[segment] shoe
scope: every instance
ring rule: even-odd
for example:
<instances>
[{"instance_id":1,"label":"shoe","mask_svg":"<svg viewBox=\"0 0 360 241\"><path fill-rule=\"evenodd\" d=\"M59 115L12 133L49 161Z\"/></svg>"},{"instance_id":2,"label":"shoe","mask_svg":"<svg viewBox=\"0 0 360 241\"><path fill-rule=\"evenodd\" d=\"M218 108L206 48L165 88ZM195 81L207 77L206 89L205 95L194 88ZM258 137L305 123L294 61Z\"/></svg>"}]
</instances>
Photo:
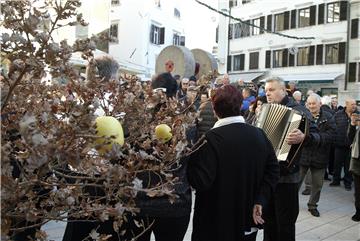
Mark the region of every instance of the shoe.
<instances>
[{"instance_id":1,"label":"shoe","mask_svg":"<svg viewBox=\"0 0 360 241\"><path fill-rule=\"evenodd\" d=\"M312 215L316 217L320 217L320 215L319 211L315 208L316 209L308 209L308 210L311 214Z\"/></svg>"},{"instance_id":2,"label":"shoe","mask_svg":"<svg viewBox=\"0 0 360 241\"><path fill-rule=\"evenodd\" d=\"M345 186L345 190L347 191L351 191L351 186Z\"/></svg>"},{"instance_id":3,"label":"shoe","mask_svg":"<svg viewBox=\"0 0 360 241\"><path fill-rule=\"evenodd\" d=\"M355 213L357 214L353 215L351 219L356 222L360 222L360 213Z\"/></svg>"},{"instance_id":4,"label":"shoe","mask_svg":"<svg viewBox=\"0 0 360 241\"><path fill-rule=\"evenodd\" d=\"M310 189L305 189L302 191L302 195L310 195L311 191Z\"/></svg>"},{"instance_id":5,"label":"shoe","mask_svg":"<svg viewBox=\"0 0 360 241\"><path fill-rule=\"evenodd\" d=\"M334 181L330 183L329 186L340 186L340 182L336 182Z\"/></svg>"}]
</instances>

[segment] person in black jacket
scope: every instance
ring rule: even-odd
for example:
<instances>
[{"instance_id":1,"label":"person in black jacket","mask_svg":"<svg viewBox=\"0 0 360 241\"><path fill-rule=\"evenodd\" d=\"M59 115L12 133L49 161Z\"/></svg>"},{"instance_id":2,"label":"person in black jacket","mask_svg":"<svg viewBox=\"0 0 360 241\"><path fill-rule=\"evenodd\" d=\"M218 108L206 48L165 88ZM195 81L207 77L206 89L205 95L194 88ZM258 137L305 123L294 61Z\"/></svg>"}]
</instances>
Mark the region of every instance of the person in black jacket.
<instances>
[{"instance_id":1,"label":"person in black jacket","mask_svg":"<svg viewBox=\"0 0 360 241\"><path fill-rule=\"evenodd\" d=\"M219 119L211 130L206 133L205 137L195 149L196 151L189 156L187 175L189 182L196 190L196 194L193 224L192 241L256 241L257 225L263 223L262 214L262 209L267 203L279 178L279 166L272 146L262 130L247 124L240 114L240 105L242 96L233 85L226 85L216 90L212 100L215 112Z\"/></svg>"},{"instance_id":2,"label":"person in black jacket","mask_svg":"<svg viewBox=\"0 0 360 241\"><path fill-rule=\"evenodd\" d=\"M347 132L350 121L350 117L356 110L356 103L354 99L349 99L345 101L346 105L345 109L337 111L334 116L336 125L335 146L334 174L332 183L330 183L330 186L339 186L340 184L342 166L344 166L344 178L343 178L345 189L349 191L351 190L352 178L349 172L350 154L350 147L351 143L347 135Z\"/></svg>"},{"instance_id":3,"label":"person in black jacket","mask_svg":"<svg viewBox=\"0 0 360 241\"><path fill-rule=\"evenodd\" d=\"M165 64L165 66L166 72L159 74L152 83L152 87L153 89L160 88L166 88L166 93L167 97L174 97L176 94L178 89L178 85L177 82L171 73L173 71L174 67L174 62L170 60L168 60Z\"/></svg>"},{"instance_id":4,"label":"person in black jacket","mask_svg":"<svg viewBox=\"0 0 360 241\"><path fill-rule=\"evenodd\" d=\"M317 209L317 204L320 198L320 194L323 184L324 176L329 158L330 146L333 141L335 133L336 127L335 122L332 115L328 112L321 110L321 99L319 95L312 93L307 99L306 105L313 117L318 127L320 136L320 141L319 145L315 145L304 147L300 161L300 170L301 180L299 186L300 187L305 177L306 173L310 170L311 176L311 195L308 202L308 207L309 211L313 216L318 217L321 215Z\"/></svg>"},{"instance_id":5,"label":"person in black jacket","mask_svg":"<svg viewBox=\"0 0 360 241\"><path fill-rule=\"evenodd\" d=\"M355 203L356 213L352 216L352 220L358 222L360 222L360 115L358 114L352 114L351 119L351 121L348 132L348 137L352 143L351 160L350 167L350 171L353 175L354 180L355 198Z\"/></svg>"},{"instance_id":6,"label":"person in black jacket","mask_svg":"<svg viewBox=\"0 0 360 241\"><path fill-rule=\"evenodd\" d=\"M264 217L265 221L264 230L264 241L295 241L295 225L299 211L298 188L298 184L300 180L299 165L299 161L301 154L301 150L302 146L311 145L316 145L320 142L320 138L318 131L310 113L305 107L294 102L293 99L287 96L284 82L281 78L275 77L271 77L266 80L265 90L268 103L276 103L290 107L302 113L303 117L302 121L298 129L293 130L286 138L286 142L294 147L290 151L287 161L280 161L280 179L270 203L268 207L264 211Z\"/></svg>"}]
</instances>

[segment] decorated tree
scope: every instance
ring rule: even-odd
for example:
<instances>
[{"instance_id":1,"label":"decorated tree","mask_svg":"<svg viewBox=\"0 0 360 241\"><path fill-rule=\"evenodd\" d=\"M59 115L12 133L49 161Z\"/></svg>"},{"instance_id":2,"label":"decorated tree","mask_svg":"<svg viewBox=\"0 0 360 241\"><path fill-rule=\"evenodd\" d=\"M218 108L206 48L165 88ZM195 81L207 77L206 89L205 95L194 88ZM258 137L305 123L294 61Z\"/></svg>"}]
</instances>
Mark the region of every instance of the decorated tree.
<instances>
[{"instance_id":1,"label":"decorated tree","mask_svg":"<svg viewBox=\"0 0 360 241\"><path fill-rule=\"evenodd\" d=\"M137 77L124 74L115 78L107 78L97 72L96 63L92 53L99 38L93 37L89 39L77 40L71 46L66 40L56 43L53 37L54 31L65 26L87 25L77 10L80 5L80 0L63 1L49 0L41 2L34 0L11 1L1 1L2 20L1 55L2 63L9 63L7 70L2 70L1 79L1 226L2 237L11 239L12 235L33 227L38 227L51 220L82 219L107 220L111 218L115 230L121 232L121 224L126 221L123 217L124 212L135 213L139 210L134 200L140 192L152 197L166 195L171 203L177 197L172 192L173 186L178 180L171 174L181 158L189 152L185 133L188 126L193 124L196 116L191 106L185 106L173 99L169 99L161 92L153 91L148 83L139 81ZM82 79L79 73L70 62L72 53L82 51L82 57L89 62L86 80ZM157 174L159 181L153 186L144 185L140 177L144 172ZM46 241L46 234L38 230L35 238ZM105 240L109 237L96 234L98 240ZM210 78L202 78L201 84L205 86ZM159 126L155 134L156 127L164 123L169 129ZM106 117L99 117L99 112L103 112Z\"/></svg>"}]
</instances>

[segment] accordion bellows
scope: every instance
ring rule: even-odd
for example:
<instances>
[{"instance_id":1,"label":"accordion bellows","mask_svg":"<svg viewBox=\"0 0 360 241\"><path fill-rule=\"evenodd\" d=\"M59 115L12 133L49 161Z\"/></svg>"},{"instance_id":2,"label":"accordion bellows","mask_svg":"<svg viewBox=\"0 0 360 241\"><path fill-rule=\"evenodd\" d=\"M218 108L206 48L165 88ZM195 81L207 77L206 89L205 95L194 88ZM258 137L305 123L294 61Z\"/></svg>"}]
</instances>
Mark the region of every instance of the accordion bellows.
<instances>
[{"instance_id":1,"label":"accordion bellows","mask_svg":"<svg viewBox=\"0 0 360 241\"><path fill-rule=\"evenodd\" d=\"M293 130L299 128L302 119L302 115L294 109L278 104L263 104L259 117L256 123L256 126L262 129L272 144L276 154L278 161L286 161L292 145L288 145L285 140L288 134Z\"/></svg>"}]
</instances>

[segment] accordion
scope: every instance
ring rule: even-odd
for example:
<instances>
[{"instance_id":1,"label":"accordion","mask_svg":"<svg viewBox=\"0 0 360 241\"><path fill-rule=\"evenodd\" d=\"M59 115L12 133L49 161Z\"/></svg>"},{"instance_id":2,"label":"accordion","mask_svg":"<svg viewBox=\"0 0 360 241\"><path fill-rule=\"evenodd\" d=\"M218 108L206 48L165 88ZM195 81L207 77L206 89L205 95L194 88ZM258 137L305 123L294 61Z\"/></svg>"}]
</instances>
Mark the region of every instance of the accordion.
<instances>
[{"instance_id":1,"label":"accordion","mask_svg":"<svg viewBox=\"0 0 360 241\"><path fill-rule=\"evenodd\" d=\"M256 127L258 127L263 130L270 141L275 151L278 161L286 161L290 152L291 146L287 144L285 140L288 134L295 129L299 128L302 119L302 115L294 109L282 105L276 104L263 104L259 117L256 123Z\"/></svg>"}]
</instances>

